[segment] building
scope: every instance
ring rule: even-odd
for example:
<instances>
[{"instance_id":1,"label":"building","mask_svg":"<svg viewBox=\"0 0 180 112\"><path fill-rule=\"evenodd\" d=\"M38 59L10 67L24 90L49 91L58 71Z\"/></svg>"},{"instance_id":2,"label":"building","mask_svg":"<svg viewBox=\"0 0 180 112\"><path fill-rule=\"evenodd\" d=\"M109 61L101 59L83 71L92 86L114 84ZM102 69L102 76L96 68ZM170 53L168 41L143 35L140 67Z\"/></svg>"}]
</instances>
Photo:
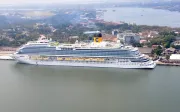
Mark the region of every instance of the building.
<instances>
[{"instance_id":1,"label":"building","mask_svg":"<svg viewBox=\"0 0 180 112\"><path fill-rule=\"evenodd\" d=\"M99 31L88 31L84 32L84 34L93 34L102 33Z\"/></svg>"},{"instance_id":2,"label":"building","mask_svg":"<svg viewBox=\"0 0 180 112\"><path fill-rule=\"evenodd\" d=\"M131 45L133 43L139 43L140 41L140 36L138 34L134 33L121 33L117 35L117 37L121 42L122 43L129 45Z\"/></svg>"},{"instance_id":3,"label":"building","mask_svg":"<svg viewBox=\"0 0 180 112\"><path fill-rule=\"evenodd\" d=\"M178 40L172 43L176 46L180 46L180 40Z\"/></svg>"},{"instance_id":4,"label":"building","mask_svg":"<svg viewBox=\"0 0 180 112\"><path fill-rule=\"evenodd\" d=\"M103 41L116 42L118 41L116 40L118 40L116 36L108 34L102 34L102 37Z\"/></svg>"},{"instance_id":5,"label":"building","mask_svg":"<svg viewBox=\"0 0 180 112\"><path fill-rule=\"evenodd\" d=\"M174 40L173 45L178 46L180 46L180 37L175 37L175 42Z\"/></svg>"},{"instance_id":6,"label":"building","mask_svg":"<svg viewBox=\"0 0 180 112\"><path fill-rule=\"evenodd\" d=\"M112 31L112 35L113 35L117 36L118 32L118 30L114 30Z\"/></svg>"},{"instance_id":7,"label":"building","mask_svg":"<svg viewBox=\"0 0 180 112\"><path fill-rule=\"evenodd\" d=\"M0 47L0 51L16 51L17 49L18 48L12 47Z\"/></svg>"},{"instance_id":8,"label":"building","mask_svg":"<svg viewBox=\"0 0 180 112\"><path fill-rule=\"evenodd\" d=\"M159 32L155 31L142 31L144 32L140 32L139 35L143 38L151 38L158 37L159 36Z\"/></svg>"},{"instance_id":9,"label":"building","mask_svg":"<svg viewBox=\"0 0 180 112\"><path fill-rule=\"evenodd\" d=\"M180 37L175 37L175 39L176 41L180 41Z\"/></svg>"},{"instance_id":10,"label":"building","mask_svg":"<svg viewBox=\"0 0 180 112\"><path fill-rule=\"evenodd\" d=\"M139 50L142 54L151 55L153 49L148 47L140 47L138 48Z\"/></svg>"},{"instance_id":11,"label":"building","mask_svg":"<svg viewBox=\"0 0 180 112\"><path fill-rule=\"evenodd\" d=\"M152 49L154 50L155 49L159 47L157 46L163 47L159 45L152 45Z\"/></svg>"},{"instance_id":12,"label":"building","mask_svg":"<svg viewBox=\"0 0 180 112\"><path fill-rule=\"evenodd\" d=\"M71 36L68 38L73 39L79 39L79 36Z\"/></svg>"},{"instance_id":13,"label":"building","mask_svg":"<svg viewBox=\"0 0 180 112\"><path fill-rule=\"evenodd\" d=\"M148 35L148 38L152 38L157 37L159 36L159 32L155 31L150 31Z\"/></svg>"},{"instance_id":14,"label":"building","mask_svg":"<svg viewBox=\"0 0 180 112\"><path fill-rule=\"evenodd\" d=\"M141 41L140 39L140 44L143 44L149 42L147 40L143 39Z\"/></svg>"},{"instance_id":15,"label":"building","mask_svg":"<svg viewBox=\"0 0 180 112\"><path fill-rule=\"evenodd\" d=\"M172 54L171 53L170 60L177 61L177 60L180 61L180 54Z\"/></svg>"},{"instance_id":16,"label":"building","mask_svg":"<svg viewBox=\"0 0 180 112\"><path fill-rule=\"evenodd\" d=\"M97 27L95 23L91 21L86 21L88 22L83 22L79 23L84 27L91 28L96 28Z\"/></svg>"},{"instance_id":17,"label":"building","mask_svg":"<svg viewBox=\"0 0 180 112\"><path fill-rule=\"evenodd\" d=\"M174 48L169 48L165 50L164 53L164 54L168 55L176 53L176 49Z\"/></svg>"}]
</instances>

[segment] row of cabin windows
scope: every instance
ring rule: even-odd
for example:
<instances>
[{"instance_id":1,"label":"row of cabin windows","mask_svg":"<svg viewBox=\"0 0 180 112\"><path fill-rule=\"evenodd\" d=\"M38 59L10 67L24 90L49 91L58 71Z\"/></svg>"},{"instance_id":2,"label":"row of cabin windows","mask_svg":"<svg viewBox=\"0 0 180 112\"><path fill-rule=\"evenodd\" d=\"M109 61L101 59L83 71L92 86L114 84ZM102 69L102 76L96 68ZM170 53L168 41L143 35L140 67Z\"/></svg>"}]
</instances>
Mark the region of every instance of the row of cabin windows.
<instances>
[{"instance_id":1,"label":"row of cabin windows","mask_svg":"<svg viewBox=\"0 0 180 112\"><path fill-rule=\"evenodd\" d=\"M105 49L101 50L96 50L98 49L94 50L88 50L90 49L86 50L82 49L84 50L72 50L74 51L68 50L57 50L57 52L61 52L72 53L77 53L75 52L79 53L84 52L82 53L96 52L116 52L127 53L130 51L124 50L103 50ZM26 53L27 52L33 52L31 53L36 52L42 52L47 51L47 52L52 50L56 51L56 48L54 47L39 47L35 48L37 47L31 47L33 48L30 47L22 49L22 52ZM73 48L69 48L67 49L71 49Z\"/></svg>"},{"instance_id":2,"label":"row of cabin windows","mask_svg":"<svg viewBox=\"0 0 180 112\"><path fill-rule=\"evenodd\" d=\"M79 54L77 55L90 56L110 56L108 55L117 56L134 56L136 55L132 54L132 52L120 50L105 50L103 51L95 50L83 51L85 50L79 51L63 51L59 50L61 51L55 50L54 48L50 48L46 47L48 48L30 49L26 49L26 48L19 51L19 54L30 53L46 54L51 55L70 55L70 54L74 55Z\"/></svg>"},{"instance_id":3,"label":"row of cabin windows","mask_svg":"<svg viewBox=\"0 0 180 112\"><path fill-rule=\"evenodd\" d=\"M69 54L69 53L71 54L76 53L76 54L84 52L82 53L90 53L94 52L92 53L99 52L121 52L123 54L127 53L135 55L137 55L140 53L137 51L132 51L132 52L125 50L114 50L100 49L101 50L95 49L83 49L73 50L73 48L61 48L61 50L57 50L57 52ZM56 51L56 48L54 47L44 47L39 46L37 47L29 47L22 49L20 53L35 53L39 52L37 53L43 52Z\"/></svg>"},{"instance_id":4,"label":"row of cabin windows","mask_svg":"<svg viewBox=\"0 0 180 112\"><path fill-rule=\"evenodd\" d=\"M37 49L31 48L25 48L20 51L25 52L40 52L47 51L47 52L52 50L58 52L62 53L60 52L70 53L83 53L81 52L85 53L96 52L120 52L125 53L123 52L127 52L129 51L125 51L113 50L82 50L78 51L80 50L70 51L56 50L54 49L56 48L51 47L53 48L46 47L48 48L35 48Z\"/></svg>"},{"instance_id":5,"label":"row of cabin windows","mask_svg":"<svg viewBox=\"0 0 180 112\"><path fill-rule=\"evenodd\" d=\"M115 62L107 61L98 61L100 62L96 61L58 61L61 62L72 63L76 62L77 63L87 63L100 64L108 64L113 63ZM131 63L130 63L126 61L127 62L117 63L118 64L131 65L138 65L141 64L137 62ZM48 60L46 61L51 61L49 60ZM149 64L147 65L152 65L150 64Z\"/></svg>"},{"instance_id":6,"label":"row of cabin windows","mask_svg":"<svg viewBox=\"0 0 180 112\"><path fill-rule=\"evenodd\" d=\"M150 60L148 59L135 59L131 60L131 62L148 62Z\"/></svg>"},{"instance_id":7,"label":"row of cabin windows","mask_svg":"<svg viewBox=\"0 0 180 112\"><path fill-rule=\"evenodd\" d=\"M62 53L57 52L53 52L48 55L71 55L84 56L126 56L124 57L128 56L132 57L134 55L129 54L125 54L118 52L99 52L93 53L95 52L91 53L66 53L60 52ZM46 54L45 52L44 54Z\"/></svg>"},{"instance_id":8,"label":"row of cabin windows","mask_svg":"<svg viewBox=\"0 0 180 112\"><path fill-rule=\"evenodd\" d=\"M91 53L77 53L79 52L74 53L60 52L56 52L53 51L49 52L40 52L42 53L37 52L37 54L48 55L70 55L74 56L72 55L81 56L114 56L129 57L135 57L135 55L129 54L125 53L127 54L124 54L120 52L99 52L93 53L95 52ZM32 53L30 52L23 52L26 53ZM22 52L18 53L21 54L21 53ZM35 53L34 51L33 53Z\"/></svg>"}]
</instances>

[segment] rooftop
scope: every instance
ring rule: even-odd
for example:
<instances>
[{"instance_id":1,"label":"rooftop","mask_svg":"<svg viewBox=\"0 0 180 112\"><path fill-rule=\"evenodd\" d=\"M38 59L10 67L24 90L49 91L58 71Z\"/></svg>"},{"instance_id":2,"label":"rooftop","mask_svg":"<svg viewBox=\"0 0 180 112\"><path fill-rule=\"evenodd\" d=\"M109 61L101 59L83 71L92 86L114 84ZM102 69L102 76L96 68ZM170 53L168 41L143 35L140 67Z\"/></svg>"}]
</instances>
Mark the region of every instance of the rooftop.
<instances>
[{"instance_id":1,"label":"rooftop","mask_svg":"<svg viewBox=\"0 0 180 112\"><path fill-rule=\"evenodd\" d=\"M100 33L100 31L88 31L84 32L84 34L91 34Z\"/></svg>"},{"instance_id":2,"label":"rooftop","mask_svg":"<svg viewBox=\"0 0 180 112\"><path fill-rule=\"evenodd\" d=\"M146 54L151 54L152 50L153 49L148 47L144 47L142 48L138 48L141 53Z\"/></svg>"}]
</instances>

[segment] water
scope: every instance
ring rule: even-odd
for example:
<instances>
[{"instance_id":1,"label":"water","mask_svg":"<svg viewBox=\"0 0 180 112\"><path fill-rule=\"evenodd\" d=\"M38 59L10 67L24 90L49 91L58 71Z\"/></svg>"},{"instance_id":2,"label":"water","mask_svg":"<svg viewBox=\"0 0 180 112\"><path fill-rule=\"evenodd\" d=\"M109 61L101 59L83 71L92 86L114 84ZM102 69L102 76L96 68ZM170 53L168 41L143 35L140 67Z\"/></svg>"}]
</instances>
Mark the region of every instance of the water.
<instances>
[{"instance_id":1,"label":"water","mask_svg":"<svg viewBox=\"0 0 180 112\"><path fill-rule=\"evenodd\" d=\"M173 12L166 10L155 9L147 8L109 8L108 7L107 12L104 12L104 16L102 18L107 21L112 21L116 22L123 21L129 23L135 23L139 25L154 25L165 26L176 27L180 27L180 13L178 12ZM116 10L115 12L111 11L115 9Z\"/></svg>"},{"instance_id":2,"label":"water","mask_svg":"<svg viewBox=\"0 0 180 112\"><path fill-rule=\"evenodd\" d=\"M73 68L75 67L45 66L38 66L30 65L16 64L12 61L0 61L1 70L0 77L0 112L176 112L180 111L180 80L180 67L162 67L158 66L153 70L121 69L109 68L85 68L81 67Z\"/></svg>"}]
</instances>

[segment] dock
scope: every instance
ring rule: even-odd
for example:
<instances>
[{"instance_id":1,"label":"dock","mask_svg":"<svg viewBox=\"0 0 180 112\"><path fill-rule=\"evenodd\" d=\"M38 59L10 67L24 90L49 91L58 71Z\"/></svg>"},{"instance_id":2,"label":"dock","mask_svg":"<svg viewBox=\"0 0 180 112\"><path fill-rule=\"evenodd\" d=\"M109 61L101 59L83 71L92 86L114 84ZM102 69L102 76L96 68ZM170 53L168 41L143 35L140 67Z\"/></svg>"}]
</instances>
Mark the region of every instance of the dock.
<instances>
[{"instance_id":1,"label":"dock","mask_svg":"<svg viewBox=\"0 0 180 112\"><path fill-rule=\"evenodd\" d=\"M0 56L0 60L12 60L14 59L10 56Z\"/></svg>"},{"instance_id":2,"label":"dock","mask_svg":"<svg viewBox=\"0 0 180 112\"><path fill-rule=\"evenodd\" d=\"M180 63L165 63L158 61L157 60L156 64L162 66L180 66Z\"/></svg>"},{"instance_id":3,"label":"dock","mask_svg":"<svg viewBox=\"0 0 180 112\"><path fill-rule=\"evenodd\" d=\"M0 60L15 60L12 58L12 54L15 52L13 51L0 51Z\"/></svg>"}]
</instances>

